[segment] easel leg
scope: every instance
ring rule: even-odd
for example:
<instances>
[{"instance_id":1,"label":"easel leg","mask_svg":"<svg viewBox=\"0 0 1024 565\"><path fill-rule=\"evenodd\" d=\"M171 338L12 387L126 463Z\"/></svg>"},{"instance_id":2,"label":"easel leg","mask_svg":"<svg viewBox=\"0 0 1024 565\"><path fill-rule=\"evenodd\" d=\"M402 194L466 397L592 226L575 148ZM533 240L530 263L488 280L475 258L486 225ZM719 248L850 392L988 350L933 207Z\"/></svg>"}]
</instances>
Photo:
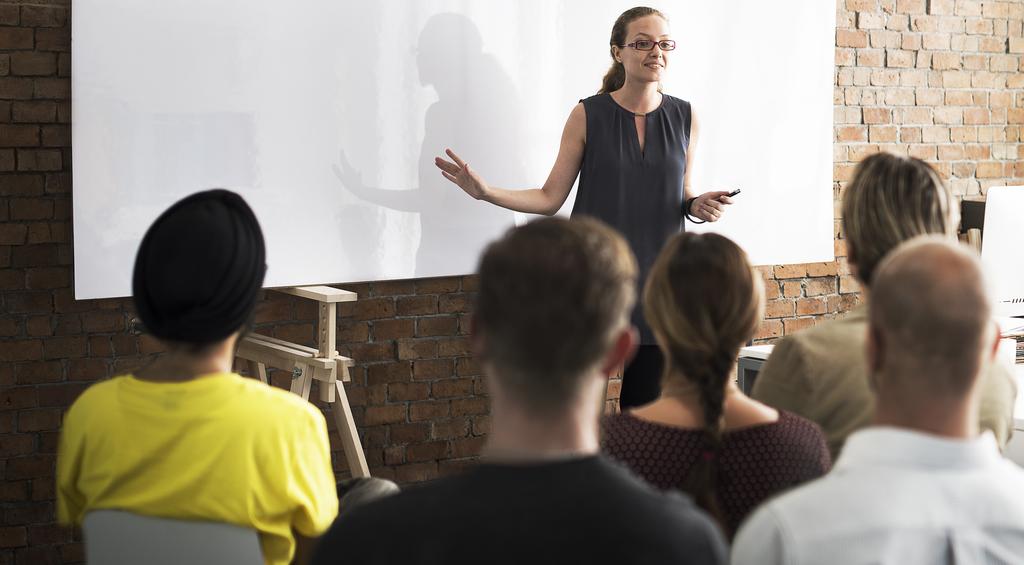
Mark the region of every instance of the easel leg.
<instances>
[{"instance_id":1,"label":"easel leg","mask_svg":"<svg viewBox=\"0 0 1024 565\"><path fill-rule=\"evenodd\" d=\"M250 377L257 378L265 384L269 384L265 365L256 361L250 361L247 362L248 372Z\"/></svg>"},{"instance_id":2,"label":"easel leg","mask_svg":"<svg viewBox=\"0 0 1024 565\"><path fill-rule=\"evenodd\" d=\"M350 470L353 477L370 477L369 470L357 431L345 389L341 381L337 379L334 383L337 394L335 402L331 403L331 411L334 418Z\"/></svg>"},{"instance_id":3,"label":"easel leg","mask_svg":"<svg viewBox=\"0 0 1024 565\"><path fill-rule=\"evenodd\" d=\"M606 377L604 384L604 393L600 400L600 414L613 414L618 412L617 407L617 401L616 404L616 408L609 412L607 404L608 400L608 393L610 386L611 379L616 376L621 382L624 372L624 365L620 365L614 372L613 374Z\"/></svg>"},{"instance_id":4,"label":"easel leg","mask_svg":"<svg viewBox=\"0 0 1024 565\"><path fill-rule=\"evenodd\" d=\"M313 375L312 373L313 369L306 365L296 363L295 370L302 372L296 377L294 371L290 389L291 392L300 396L304 399L308 401L310 392Z\"/></svg>"},{"instance_id":5,"label":"easel leg","mask_svg":"<svg viewBox=\"0 0 1024 565\"><path fill-rule=\"evenodd\" d=\"M331 374L327 380L319 380L318 385L318 389L319 399L323 402L330 404L336 402L336 396L334 384L336 377L337 370L335 369Z\"/></svg>"}]
</instances>

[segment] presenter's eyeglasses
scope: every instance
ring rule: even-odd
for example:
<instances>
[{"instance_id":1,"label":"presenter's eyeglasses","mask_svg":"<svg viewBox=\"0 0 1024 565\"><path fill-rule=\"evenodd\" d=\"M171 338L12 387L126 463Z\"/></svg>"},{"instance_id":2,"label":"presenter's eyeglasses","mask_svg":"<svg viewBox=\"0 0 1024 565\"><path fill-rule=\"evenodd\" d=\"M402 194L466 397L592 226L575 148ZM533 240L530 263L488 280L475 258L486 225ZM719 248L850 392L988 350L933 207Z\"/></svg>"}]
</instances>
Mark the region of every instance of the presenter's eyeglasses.
<instances>
[{"instance_id":1,"label":"presenter's eyeglasses","mask_svg":"<svg viewBox=\"0 0 1024 565\"><path fill-rule=\"evenodd\" d=\"M670 51L676 49L676 42L673 40L663 40L659 41L647 40L639 40L627 44L624 46L633 48L640 51L652 51L654 47L657 44L662 51Z\"/></svg>"}]
</instances>

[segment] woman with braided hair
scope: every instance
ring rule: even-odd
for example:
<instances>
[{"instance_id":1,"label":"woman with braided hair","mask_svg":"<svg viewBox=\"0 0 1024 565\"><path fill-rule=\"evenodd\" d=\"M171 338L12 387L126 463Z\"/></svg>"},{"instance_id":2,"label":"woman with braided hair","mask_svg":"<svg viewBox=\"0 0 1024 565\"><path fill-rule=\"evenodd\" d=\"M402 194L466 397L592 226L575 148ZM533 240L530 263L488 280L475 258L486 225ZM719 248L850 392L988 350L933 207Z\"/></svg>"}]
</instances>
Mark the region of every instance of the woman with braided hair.
<instances>
[{"instance_id":1,"label":"woman with braided hair","mask_svg":"<svg viewBox=\"0 0 1024 565\"><path fill-rule=\"evenodd\" d=\"M823 434L815 424L785 411L778 411L746 397L734 383L733 372L739 349L754 335L763 313L763 284L742 250L732 240L717 234L682 233L670 239L655 261L643 292L644 312L665 359L660 398L649 404L604 419L602 449L653 485L664 490L678 489L688 493L719 522L727 536L733 536L743 518L770 495L825 474L831 465Z\"/></svg>"}]
</instances>

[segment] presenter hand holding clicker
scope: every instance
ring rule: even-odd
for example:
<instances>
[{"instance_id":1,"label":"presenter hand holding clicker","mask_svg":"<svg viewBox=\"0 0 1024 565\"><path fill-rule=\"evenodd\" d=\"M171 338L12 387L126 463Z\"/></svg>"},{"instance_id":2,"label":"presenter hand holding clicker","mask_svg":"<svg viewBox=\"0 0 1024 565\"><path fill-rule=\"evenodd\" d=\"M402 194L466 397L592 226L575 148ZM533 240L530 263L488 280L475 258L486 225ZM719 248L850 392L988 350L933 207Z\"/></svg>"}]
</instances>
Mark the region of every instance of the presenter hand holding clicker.
<instances>
[{"instance_id":1,"label":"presenter hand holding clicker","mask_svg":"<svg viewBox=\"0 0 1024 565\"><path fill-rule=\"evenodd\" d=\"M731 200L729 191L696 192L690 182L699 125L689 103L661 92L661 79L676 44L670 35L667 17L656 9L640 7L627 10L614 22L610 40L611 66L597 95L582 100L571 112L563 131L557 159L542 188L511 190L489 186L481 175L449 148L445 151L450 160L439 157L434 160L441 173L473 198L525 213L554 214L564 203L578 174L580 179L572 216L587 215L601 219L625 235L637 257L642 284L664 241L684 227L684 217L697 223L718 221ZM663 360L639 307L634 311L633 321L640 331L641 343L636 356L624 372L620 403L623 408L645 404L657 398Z\"/></svg>"}]
</instances>

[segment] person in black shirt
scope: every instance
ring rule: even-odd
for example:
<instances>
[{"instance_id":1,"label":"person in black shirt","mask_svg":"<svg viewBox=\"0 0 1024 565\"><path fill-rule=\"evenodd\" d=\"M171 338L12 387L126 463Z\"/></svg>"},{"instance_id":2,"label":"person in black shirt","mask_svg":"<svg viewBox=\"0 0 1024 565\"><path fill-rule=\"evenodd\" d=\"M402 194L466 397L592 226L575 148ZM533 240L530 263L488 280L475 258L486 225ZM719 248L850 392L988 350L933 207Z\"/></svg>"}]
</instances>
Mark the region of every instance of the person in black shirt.
<instances>
[{"instance_id":1,"label":"person in black shirt","mask_svg":"<svg viewBox=\"0 0 1024 565\"><path fill-rule=\"evenodd\" d=\"M486 250L479 267L479 291L474 317L473 346L489 380L492 422L482 464L464 474L412 487L400 494L368 504L340 517L320 542L313 563L319 565L341 563L418 565L543 563L725 564L727 549L717 526L684 495L659 493L599 453L598 426L606 380L635 350L636 330L628 321L635 299L636 262L623 238L597 220L548 218L511 230Z\"/></svg>"}]
</instances>

